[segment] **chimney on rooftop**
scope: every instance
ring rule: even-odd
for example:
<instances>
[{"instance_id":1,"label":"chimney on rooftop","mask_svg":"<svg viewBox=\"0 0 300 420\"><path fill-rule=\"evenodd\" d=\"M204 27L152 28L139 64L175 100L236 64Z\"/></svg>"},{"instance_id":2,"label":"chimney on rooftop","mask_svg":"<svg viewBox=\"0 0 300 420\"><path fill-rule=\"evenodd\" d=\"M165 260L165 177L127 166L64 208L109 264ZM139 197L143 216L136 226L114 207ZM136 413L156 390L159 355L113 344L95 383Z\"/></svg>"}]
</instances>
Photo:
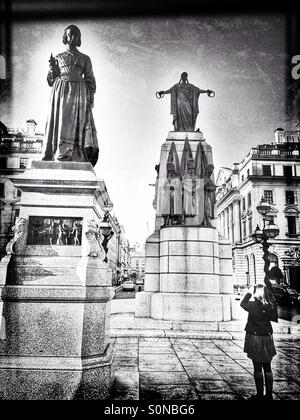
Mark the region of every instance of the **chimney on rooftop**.
<instances>
[{"instance_id":1,"label":"chimney on rooftop","mask_svg":"<svg viewBox=\"0 0 300 420\"><path fill-rule=\"evenodd\" d=\"M275 141L277 144L284 143L285 139L284 138L284 129L282 128L277 128L275 131Z\"/></svg>"},{"instance_id":2,"label":"chimney on rooftop","mask_svg":"<svg viewBox=\"0 0 300 420\"><path fill-rule=\"evenodd\" d=\"M32 119L30 119L26 121L27 125L27 136L32 137L36 136L35 135L37 123Z\"/></svg>"}]
</instances>

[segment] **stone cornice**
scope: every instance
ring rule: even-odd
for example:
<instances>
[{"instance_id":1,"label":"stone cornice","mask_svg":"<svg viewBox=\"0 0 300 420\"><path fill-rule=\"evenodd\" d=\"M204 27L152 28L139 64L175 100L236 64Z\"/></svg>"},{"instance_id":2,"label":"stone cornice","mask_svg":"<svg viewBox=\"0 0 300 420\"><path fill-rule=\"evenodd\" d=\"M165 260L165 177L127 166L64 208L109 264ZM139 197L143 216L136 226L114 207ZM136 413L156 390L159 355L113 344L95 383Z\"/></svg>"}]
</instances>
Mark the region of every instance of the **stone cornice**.
<instances>
[{"instance_id":1,"label":"stone cornice","mask_svg":"<svg viewBox=\"0 0 300 420\"><path fill-rule=\"evenodd\" d=\"M241 201L241 198L240 193L238 189L233 189L229 191L228 192L228 193L222 197L221 198L221 199L217 201L217 207L219 211L221 207L225 209L228 205L232 204L237 201Z\"/></svg>"}]
</instances>

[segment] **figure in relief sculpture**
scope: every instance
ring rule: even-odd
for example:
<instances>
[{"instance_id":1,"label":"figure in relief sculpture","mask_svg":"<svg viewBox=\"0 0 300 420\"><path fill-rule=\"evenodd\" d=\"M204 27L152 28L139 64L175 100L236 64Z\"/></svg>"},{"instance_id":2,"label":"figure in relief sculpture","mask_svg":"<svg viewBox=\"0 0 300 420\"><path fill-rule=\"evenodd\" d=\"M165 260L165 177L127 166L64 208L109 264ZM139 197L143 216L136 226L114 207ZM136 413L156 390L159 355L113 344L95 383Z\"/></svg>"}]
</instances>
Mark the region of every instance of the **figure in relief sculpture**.
<instances>
[{"instance_id":1,"label":"figure in relief sculpture","mask_svg":"<svg viewBox=\"0 0 300 420\"><path fill-rule=\"evenodd\" d=\"M211 178L211 177L213 173L214 167L212 164L208 164L206 168L206 175L204 181L204 218L203 225L209 227L213 227L212 223L211 225L211 220L215 219L215 213L216 195L215 193L216 187L214 183Z\"/></svg>"},{"instance_id":2,"label":"figure in relief sculpture","mask_svg":"<svg viewBox=\"0 0 300 420\"><path fill-rule=\"evenodd\" d=\"M182 183L179 176L176 175L175 164L172 162L167 162L167 177L164 183L163 188L163 204L162 215L164 218L164 224L165 226L173 224L180 224L182 215Z\"/></svg>"},{"instance_id":3,"label":"figure in relief sculpture","mask_svg":"<svg viewBox=\"0 0 300 420\"><path fill-rule=\"evenodd\" d=\"M183 186L183 213L185 217L192 217L196 215L196 199L197 185L195 173L195 164L193 159L190 159L187 163L187 174L183 176L182 180Z\"/></svg>"}]
</instances>

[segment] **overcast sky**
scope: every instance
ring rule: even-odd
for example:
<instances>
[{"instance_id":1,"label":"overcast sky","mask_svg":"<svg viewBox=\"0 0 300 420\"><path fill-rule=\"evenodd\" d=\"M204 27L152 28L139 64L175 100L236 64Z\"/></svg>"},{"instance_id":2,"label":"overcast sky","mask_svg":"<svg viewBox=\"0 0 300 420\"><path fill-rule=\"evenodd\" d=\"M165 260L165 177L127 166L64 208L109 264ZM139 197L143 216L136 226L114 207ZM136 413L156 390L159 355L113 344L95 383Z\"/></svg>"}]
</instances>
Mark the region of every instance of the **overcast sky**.
<instances>
[{"instance_id":1,"label":"overcast sky","mask_svg":"<svg viewBox=\"0 0 300 420\"><path fill-rule=\"evenodd\" d=\"M38 122L38 131L44 131L50 94L46 80L49 56L63 51L62 37L64 28L72 23L80 27L82 34L82 46L79 50L91 57L97 84L97 89L93 113L98 133L100 155L96 170L97 175L105 180L109 193L114 204L114 212L125 229L130 242L143 242L154 229L154 210L152 206L154 188L148 185L155 182L155 164L159 163L160 148L172 126L172 118L170 114L170 96L160 100L155 99L155 91L166 90L179 81L181 72L187 71L191 83L203 89L213 89L217 95L213 100L204 95L200 95L197 125L213 149L216 174L220 166L231 166L233 162L239 162L252 146L273 141L273 132L276 127L285 126L285 70L285 22L282 16L229 16L224 17L184 17L180 18L103 20L20 23L13 26L13 64L14 74L12 115L5 115L5 110L1 109L1 120L11 127L23 127L27 118L33 118Z\"/></svg>"}]
</instances>

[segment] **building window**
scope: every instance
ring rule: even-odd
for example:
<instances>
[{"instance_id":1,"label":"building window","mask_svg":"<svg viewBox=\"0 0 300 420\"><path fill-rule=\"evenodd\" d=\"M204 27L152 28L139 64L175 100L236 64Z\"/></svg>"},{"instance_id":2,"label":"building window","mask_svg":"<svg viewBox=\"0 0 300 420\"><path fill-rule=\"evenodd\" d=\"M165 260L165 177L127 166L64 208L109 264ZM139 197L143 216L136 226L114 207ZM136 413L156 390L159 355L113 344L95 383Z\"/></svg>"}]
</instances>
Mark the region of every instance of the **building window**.
<instances>
[{"instance_id":1,"label":"building window","mask_svg":"<svg viewBox=\"0 0 300 420\"><path fill-rule=\"evenodd\" d=\"M291 235L296 235L297 232L296 227L296 217L294 216L289 216L287 217L288 225L288 234Z\"/></svg>"},{"instance_id":2,"label":"building window","mask_svg":"<svg viewBox=\"0 0 300 420\"><path fill-rule=\"evenodd\" d=\"M250 175L250 169L247 169L247 177L251 176Z\"/></svg>"},{"instance_id":3,"label":"building window","mask_svg":"<svg viewBox=\"0 0 300 420\"><path fill-rule=\"evenodd\" d=\"M273 204L273 191L271 190L265 190L264 193L264 198L267 203L272 204Z\"/></svg>"},{"instance_id":4,"label":"building window","mask_svg":"<svg viewBox=\"0 0 300 420\"><path fill-rule=\"evenodd\" d=\"M291 204L295 204L295 196L294 191L286 191L286 203L287 205Z\"/></svg>"},{"instance_id":5,"label":"building window","mask_svg":"<svg viewBox=\"0 0 300 420\"><path fill-rule=\"evenodd\" d=\"M250 284L249 266L249 258L247 255L245 258L245 263L246 267L244 268L246 268L245 272L246 278L246 285L249 286Z\"/></svg>"},{"instance_id":6,"label":"building window","mask_svg":"<svg viewBox=\"0 0 300 420\"><path fill-rule=\"evenodd\" d=\"M0 197L4 197L5 190L4 189L4 183L0 183Z\"/></svg>"},{"instance_id":7,"label":"building window","mask_svg":"<svg viewBox=\"0 0 300 420\"><path fill-rule=\"evenodd\" d=\"M248 195L248 207L250 207L252 203L251 196L251 192L249 192Z\"/></svg>"},{"instance_id":8,"label":"building window","mask_svg":"<svg viewBox=\"0 0 300 420\"><path fill-rule=\"evenodd\" d=\"M293 176L292 171L292 166L288 165L290 166L285 166L284 164L283 169L283 173L285 177L291 177Z\"/></svg>"},{"instance_id":9,"label":"building window","mask_svg":"<svg viewBox=\"0 0 300 420\"><path fill-rule=\"evenodd\" d=\"M249 218L248 220L248 224L249 236L253 233L252 224L252 218Z\"/></svg>"},{"instance_id":10,"label":"building window","mask_svg":"<svg viewBox=\"0 0 300 420\"><path fill-rule=\"evenodd\" d=\"M253 283L256 284L256 263L255 256L253 253L251 256L252 261L253 277Z\"/></svg>"},{"instance_id":11,"label":"building window","mask_svg":"<svg viewBox=\"0 0 300 420\"><path fill-rule=\"evenodd\" d=\"M245 239L247 234L246 229L246 221L243 221L242 225L243 227L243 239Z\"/></svg>"},{"instance_id":12,"label":"building window","mask_svg":"<svg viewBox=\"0 0 300 420\"><path fill-rule=\"evenodd\" d=\"M21 190L17 189L17 197L21 197Z\"/></svg>"},{"instance_id":13,"label":"building window","mask_svg":"<svg viewBox=\"0 0 300 420\"><path fill-rule=\"evenodd\" d=\"M7 159L5 158L0 158L0 169L5 169L7 166Z\"/></svg>"},{"instance_id":14,"label":"building window","mask_svg":"<svg viewBox=\"0 0 300 420\"><path fill-rule=\"evenodd\" d=\"M241 180L243 183L244 179L244 175L241 176Z\"/></svg>"},{"instance_id":15,"label":"building window","mask_svg":"<svg viewBox=\"0 0 300 420\"><path fill-rule=\"evenodd\" d=\"M271 173L271 166L269 165L263 165L263 175L265 176L269 176L273 175Z\"/></svg>"},{"instance_id":16,"label":"building window","mask_svg":"<svg viewBox=\"0 0 300 420\"><path fill-rule=\"evenodd\" d=\"M29 163L29 159L27 158L21 158L20 161L20 169L25 169L27 168Z\"/></svg>"},{"instance_id":17,"label":"building window","mask_svg":"<svg viewBox=\"0 0 300 420\"><path fill-rule=\"evenodd\" d=\"M242 210L243 212L246 208L246 204L245 197L243 197L242 200Z\"/></svg>"},{"instance_id":18,"label":"building window","mask_svg":"<svg viewBox=\"0 0 300 420\"><path fill-rule=\"evenodd\" d=\"M273 253L269 253L268 259L270 264L269 270L270 269L275 266L278 267L278 257Z\"/></svg>"}]
</instances>

